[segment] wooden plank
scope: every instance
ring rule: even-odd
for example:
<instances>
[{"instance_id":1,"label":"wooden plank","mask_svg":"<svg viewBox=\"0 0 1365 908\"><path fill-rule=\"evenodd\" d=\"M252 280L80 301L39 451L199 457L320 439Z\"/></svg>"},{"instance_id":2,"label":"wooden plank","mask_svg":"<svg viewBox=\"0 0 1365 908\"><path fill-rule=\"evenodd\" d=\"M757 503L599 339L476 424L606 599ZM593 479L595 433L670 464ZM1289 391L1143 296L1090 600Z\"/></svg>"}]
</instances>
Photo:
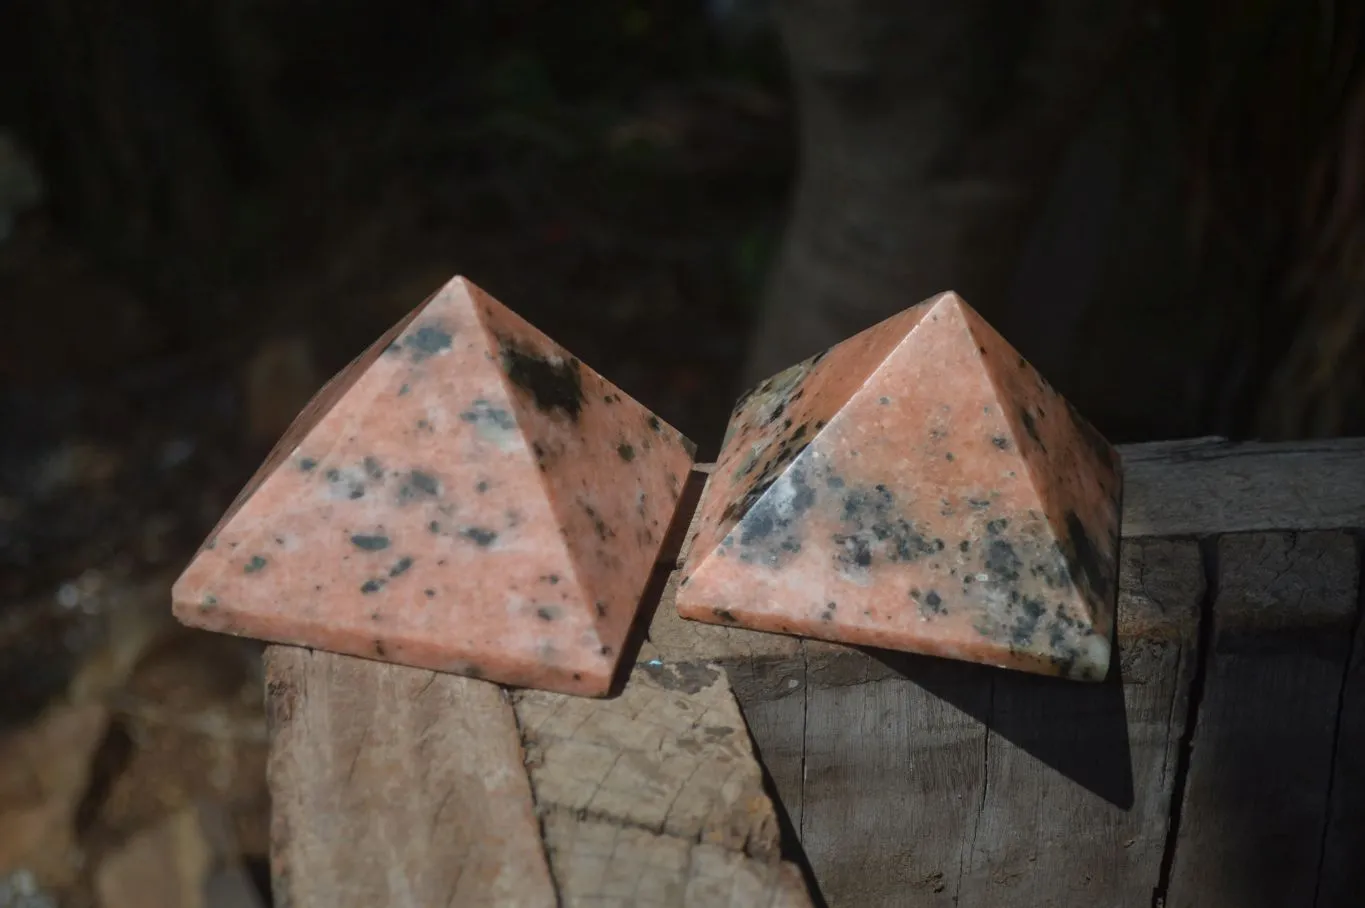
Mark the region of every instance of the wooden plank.
<instances>
[{"instance_id":1,"label":"wooden plank","mask_svg":"<svg viewBox=\"0 0 1365 908\"><path fill-rule=\"evenodd\" d=\"M1148 540L1125 545L1120 568L1118 677L1103 685L1081 685L1052 679L998 674L992 682L983 796L975 815L961 886L961 905L1007 904L1015 908L1081 903L1148 908L1159 881L1178 758L1198 656L1198 614L1205 580L1197 545L1188 541Z\"/></svg>"},{"instance_id":2,"label":"wooden plank","mask_svg":"<svg viewBox=\"0 0 1365 908\"><path fill-rule=\"evenodd\" d=\"M274 869L284 905L441 904L475 842L495 794L471 765L516 766L524 737L533 782L512 799L530 814L544 880L562 904L725 904L721 890L736 904L805 904L795 869L778 860L772 807L746 813L738 805L765 803L738 731L746 721L831 905L1150 904L1159 885L1169 806L1195 662L1196 614L1204 577L1195 542L1164 537L1247 529L1365 527L1364 441L1268 446L1199 441L1128 447L1119 616L1120 686L1078 685L936 660L869 652L679 620L668 588L623 696L602 702L520 693L515 708L490 684L281 647L270 650L271 788L276 797ZM1358 573L1355 544L1341 533L1257 534L1219 540L1217 620L1165 904L1311 904L1319 857L1324 873L1319 905L1333 905L1331 883L1355 892L1359 786L1349 760L1361 731L1335 705L1361 702L1361 682L1343 687ZM648 760L643 740L675 740L706 753L696 777ZM450 794L474 800L457 829L426 811ZM620 703L658 682L684 685L621 713ZM706 768L722 753L750 767L717 783ZM745 715L695 720L722 708L727 677ZM710 727L735 731L718 750L697 730ZM1283 816L1296 836L1282 839L1263 820ZM577 755L546 777L545 753ZM1329 778L1340 807L1326 822ZM1226 888L1234 875L1255 879L1251 889ZM696 757L657 746L660 761ZM498 784L527 784L524 767Z\"/></svg>"},{"instance_id":3,"label":"wooden plank","mask_svg":"<svg viewBox=\"0 0 1365 908\"><path fill-rule=\"evenodd\" d=\"M622 906L810 906L798 868L780 860L778 824L736 702L719 665L656 663L637 668L617 700L593 700L535 691L514 694L538 810L544 824L546 846L563 905Z\"/></svg>"},{"instance_id":4,"label":"wooden plank","mask_svg":"<svg viewBox=\"0 0 1365 908\"><path fill-rule=\"evenodd\" d=\"M1324 852L1315 907L1326 908L1358 904L1365 889L1365 777L1365 619L1365 576L1361 584L1352 654L1343 688L1338 723L1329 820L1324 842Z\"/></svg>"},{"instance_id":5,"label":"wooden plank","mask_svg":"<svg viewBox=\"0 0 1365 908\"><path fill-rule=\"evenodd\" d=\"M555 895L541 843L513 709L497 686L465 678L287 646L271 646L266 650L267 716L272 739L268 775L272 804L272 881L276 904L288 908L424 908L435 905L555 905Z\"/></svg>"},{"instance_id":6,"label":"wooden plank","mask_svg":"<svg viewBox=\"0 0 1365 908\"><path fill-rule=\"evenodd\" d=\"M810 908L800 870L781 861L777 819L735 700L719 666L663 664L635 669L618 698L597 700L533 691L507 692L487 682L276 645L267 649L268 711L272 736L270 783L273 802L272 865L277 904L296 908L441 905L538 906L760 906Z\"/></svg>"},{"instance_id":7,"label":"wooden plank","mask_svg":"<svg viewBox=\"0 0 1365 908\"><path fill-rule=\"evenodd\" d=\"M1233 443L1213 438L1120 446L1125 476L1122 535L1126 537L1174 536L1275 530L1300 531L1365 527L1365 438L1286 443Z\"/></svg>"},{"instance_id":8,"label":"wooden plank","mask_svg":"<svg viewBox=\"0 0 1365 908\"><path fill-rule=\"evenodd\" d=\"M834 648L812 643L805 742L805 782L801 831L804 848L828 906L956 906L963 845L969 834L971 817L980 800L986 732L978 721L948 700L978 711L985 708L988 691L978 677L965 677L956 663L923 661L918 678L934 684L931 690L905 679L893 671L834 652ZM856 668L866 668L866 675L848 677Z\"/></svg>"},{"instance_id":9,"label":"wooden plank","mask_svg":"<svg viewBox=\"0 0 1365 908\"><path fill-rule=\"evenodd\" d=\"M1197 617L1204 575L1194 542L1151 540L1126 545L1121 563L1119 628L1121 684L1084 685L950 662L885 653L873 656L825 644L807 642L808 695L802 835L807 854L829 905L1055 905L1076 898L1112 906L1149 906L1160 876L1166 821L1197 652Z\"/></svg>"},{"instance_id":10,"label":"wooden plank","mask_svg":"<svg viewBox=\"0 0 1365 908\"><path fill-rule=\"evenodd\" d=\"M1217 592L1213 608L1212 641L1194 736L1166 906L1170 908L1247 908L1312 905L1321 861L1337 726L1337 714L1357 606L1358 558L1355 542L1346 532L1302 534L1248 534L1221 537L1217 543Z\"/></svg>"}]
</instances>

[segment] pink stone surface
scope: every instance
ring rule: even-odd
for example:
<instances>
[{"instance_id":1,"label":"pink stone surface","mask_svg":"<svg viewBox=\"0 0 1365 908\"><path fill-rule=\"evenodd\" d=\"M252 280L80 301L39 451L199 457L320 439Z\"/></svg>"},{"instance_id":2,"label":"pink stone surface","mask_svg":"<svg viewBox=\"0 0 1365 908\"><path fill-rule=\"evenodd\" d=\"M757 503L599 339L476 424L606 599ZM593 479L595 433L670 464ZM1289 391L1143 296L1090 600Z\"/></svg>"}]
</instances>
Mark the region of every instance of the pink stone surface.
<instances>
[{"instance_id":1,"label":"pink stone surface","mask_svg":"<svg viewBox=\"0 0 1365 908\"><path fill-rule=\"evenodd\" d=\"M713 474L702 495L676 604L688 619L945 657L1082 680L1101 680L1110 666L1122 476L1117 452L962 299L949 292L930 299L761 384L738 402Z\"/></svg>"},{"instance_id":2,"label":"pink stone surface","mask_svg":"<svg viewBox=\"0 0 1365 908\"><path fill-rule=\"evenodd\" d=\"M191 626L572 694L606 694L693 459L690 442L515 314L462 278L455 278L321 389L230 508L172 590L175 615Z\"/></svg>"}]
</instances>

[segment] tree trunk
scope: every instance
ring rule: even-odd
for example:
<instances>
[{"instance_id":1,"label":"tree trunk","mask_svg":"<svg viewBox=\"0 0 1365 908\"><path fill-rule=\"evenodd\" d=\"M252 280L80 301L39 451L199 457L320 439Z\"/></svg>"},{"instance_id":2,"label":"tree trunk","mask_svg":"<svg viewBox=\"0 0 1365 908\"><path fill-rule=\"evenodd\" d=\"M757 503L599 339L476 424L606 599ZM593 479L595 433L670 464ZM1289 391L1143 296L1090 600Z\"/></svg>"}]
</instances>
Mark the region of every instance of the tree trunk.
<instances>
[{"instance_id":1,"label":"tree trunk","mask_svg":"<svg viewBox=\"0 0 1365 908\"><path fill-rule=\"evenodd\" d=\"M1120 63L1134 25L1129 0L961 0L951 3L903 0L783 0L776 9L800 111L800 174L791 217L759 319L743 377L749 385L936 292L955 289L1026 353L1048 346L1048 334L1061 330L1049 313L1012 311L1006 304L1025 237L1052 173L1073 132Z\"/></svg>"}]
</instances>

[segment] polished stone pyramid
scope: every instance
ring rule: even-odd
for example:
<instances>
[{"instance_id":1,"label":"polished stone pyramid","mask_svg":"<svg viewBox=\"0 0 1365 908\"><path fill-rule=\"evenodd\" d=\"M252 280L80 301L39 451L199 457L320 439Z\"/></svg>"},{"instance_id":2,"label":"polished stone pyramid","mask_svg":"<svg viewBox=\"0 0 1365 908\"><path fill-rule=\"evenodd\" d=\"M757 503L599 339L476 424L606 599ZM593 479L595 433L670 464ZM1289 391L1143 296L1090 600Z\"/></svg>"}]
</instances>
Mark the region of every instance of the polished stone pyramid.
<instances>
[{"instance_id":1,"label":"polished stone pyramid","mask_svg":"<svg viewBox=\"0 0 1365 908\"><path fill-rule=\"evenodd\" d=\"M599 696L607 691L692 462L693 447L680 434L473 284L456 277L321 389L236 500L173 588L174 614L196 627L567 693Z\"/></svg>"},{"instance_id":2,"label":"polished stone pyramid","mask_svg":"<svg viewBox=\"0 0 1365 908\"><path fill-rule=\"evenodd\" d=\"M718 460L701 500L677 598L678 612L688 619L932 655L1075 679L1100 680L1109 668L1115 607L1121 476L1117 452L962 299L948 292L927 300L768 380L738 402Z\"/></svg>"}]
</instances>

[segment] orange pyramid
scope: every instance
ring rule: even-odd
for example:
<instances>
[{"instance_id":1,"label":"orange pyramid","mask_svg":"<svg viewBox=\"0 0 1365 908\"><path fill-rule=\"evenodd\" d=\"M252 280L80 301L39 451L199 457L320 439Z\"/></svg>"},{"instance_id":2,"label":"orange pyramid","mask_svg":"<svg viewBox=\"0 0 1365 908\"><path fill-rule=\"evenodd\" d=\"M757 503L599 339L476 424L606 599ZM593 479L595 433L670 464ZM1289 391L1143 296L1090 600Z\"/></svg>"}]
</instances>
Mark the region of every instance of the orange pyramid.
<instances>
[{"instance_id":1,"label":"orange pyramid","mask_svg":"<svg viewBox=\"0 0 1365 908\"><path fill-rule=\"evenodd\" d=\"M455 278L320 390L228 511L172 590L177 618L196 627L568 693L595 695L606 693L692 461L692 446L682 436L512 312L462 278Z\"/></svg>"},{"instance_id":2,"label":"orange pyramid","mask_svg":"<svg viewBox=\"0 0 1365 908\"><path fill-rule=\"evenodd\" d=\"M744 397L735 409L721 454L700 503L676 605L684 618L952 658L1083 680L1102 680L1109 666L1114 615L1121 478L1118 454L980 316L953 293L934 297L768 380Z\"/></svg>"}]
</instances>

